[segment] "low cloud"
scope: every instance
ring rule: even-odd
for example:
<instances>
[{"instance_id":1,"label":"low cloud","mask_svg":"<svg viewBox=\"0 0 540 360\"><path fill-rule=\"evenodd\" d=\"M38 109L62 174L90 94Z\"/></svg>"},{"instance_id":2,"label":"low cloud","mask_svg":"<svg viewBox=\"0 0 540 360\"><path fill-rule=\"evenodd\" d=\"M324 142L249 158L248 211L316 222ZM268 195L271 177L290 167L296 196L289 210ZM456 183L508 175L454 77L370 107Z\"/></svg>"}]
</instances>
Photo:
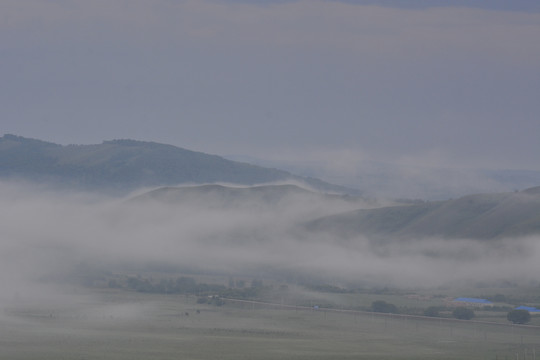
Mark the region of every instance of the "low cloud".
<instances>
[{"instance_id":1,"label":"low cloud","mask_svg":"<svg viewBox=\"0 0 540 360\"><path fill-rule=\"evenodd\" d=\"M364 237L343 241L323 234L306 232L300 224L310 215L323 215L319 209L317 214L308 211L313 205L292 202L264 210L211 208L189 204L165 204L154 202L138 202L78 195L68 196L31 190L27 188L3 184L0 188L2 199L0 214L3 220L0 244L0 278L5 285L0 292L0 300L13 299L20 293L32 293L68 276L79 264L89 264L94 268L121 270L128 263L134 268L150 263L222 274L240 274L259 277L308 278L358 286L434 287L460 282L534 281L540 268L538 237L517 238L482 242L473 240L435 239L375 242ZM327 212L344 211L348 205L334 205Z\"/></svg>"}]
</instances>

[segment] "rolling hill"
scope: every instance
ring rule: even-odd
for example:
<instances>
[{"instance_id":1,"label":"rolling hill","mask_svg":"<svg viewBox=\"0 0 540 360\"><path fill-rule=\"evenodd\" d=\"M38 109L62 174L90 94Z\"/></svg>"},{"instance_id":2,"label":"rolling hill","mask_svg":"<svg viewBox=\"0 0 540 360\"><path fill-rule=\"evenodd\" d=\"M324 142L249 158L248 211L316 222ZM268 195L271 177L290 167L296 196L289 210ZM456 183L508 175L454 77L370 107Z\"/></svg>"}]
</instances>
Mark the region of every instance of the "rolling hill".
<instances>
[{"instance_id":1,"label":"rolling hill","mask_svg":"<svg viewBox=\"0 0 540 360\"><path fill-rule=\"evenodd\" d=\"M518 236L523 236L540 233L540 186L519 192L469 195L458 199L445 201L418 203L409 205L386 207L375 209L362 209L320 218L307 224L307 228L312 231L323 231L342 238L351 238L362 235L377 239L404 239L438 237L442 238L491 239Z\"/></svg>"},{"instance_id":2,"label":"rolling hill","mask_svg":"<svg viewBox=\"0 0 540 360\"><path fill-rule=\"evenodd\" d=\"M227 160L219 156L192 151L170 145L132 140L114 140L95 145L69 145L65 146L39 140L4 134L0 139L0 179L23 180L34 182L52 184L58 187L126 193L138 188L186 184L227 183L250 185L274 182L285 182L296 181L319 190L345 193L354 191L346 188L330 184L317 179L297 176L285 171Z\"/></svg>"},{"instance_id":3,"label":"rolling hill","mask_svg":"<svg viewBox=\"0 0 540 360\"><path fill-rule=\"evenodd\" d=\"M285 207L294 205L298 208L308 208L313 210L317 208L327 208L326 213L331 213L333 209L354 209L374 205L362 198L348 195L327 194L311 191L292 184L247 186L226 186L214 184L205 185L170 187L163 187L149 191L134 197L130 201L137 202L153 201L157 203L163 203L171 205L188 205L194 207L225 209L281 209Z\"/></svg>"}]
</instances>

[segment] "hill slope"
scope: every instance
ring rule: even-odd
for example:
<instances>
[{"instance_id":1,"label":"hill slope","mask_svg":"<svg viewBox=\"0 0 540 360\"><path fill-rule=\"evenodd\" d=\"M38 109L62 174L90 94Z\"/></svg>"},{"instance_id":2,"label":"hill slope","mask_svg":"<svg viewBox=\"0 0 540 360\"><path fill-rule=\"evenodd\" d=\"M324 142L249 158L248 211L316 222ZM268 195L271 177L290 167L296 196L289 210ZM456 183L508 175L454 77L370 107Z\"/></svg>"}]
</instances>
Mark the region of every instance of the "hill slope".
<instances>
[{"instance_id":1,"label":"hill slope","mask_svg":"<svg viewBox=\"0 0 540 360\"><path fill-rule=\"evenodd\" d=\"M127 192L140 187L173 185L192 183L211 183L222 182L249 185L280 181L298 181L325 191L347 192L349 189L325 183L319 180L299 177L285 171L263 167L227 160L221 157L188 150L169 145L131 140L120 140L106 141L98 145L72 145L64 146L48 142L11 135L4 135L0 140L0 177L6 179L21 179L38 182L45 182L88 190L103 190Z\"/></svg>"},{"instance_id":2,"label":"hill slope","mask_svg":"<svg viewBox=\"0 0 540 360\"><path fill-rule=\"evenodd\" d=\"M268 209L272 208L277 210L293 206L297 209L326 210L322 213L332 213L332 211L344 211L374 205L361 198L345 195L324 194L307 190L296 185L289 184L277 185L265 185L242 187L236 187L210 184L205 185L172 187L162 187L142 194L131 199L132 202L139 202L152 201L174 205L188 206L192 208L247 209Z\"/></svg>"},{"instance_id":3,"label":"hill slope","mask_svg":"<svg viewBox=\"0 0 540 360\"><path fill-rule=\"evenodd\" d=\"M365 235L372 238L421 238L432 237L455 238L486 239L501 238L513 236L521 236L540 233L540 193L537 187L517 193L504 193L472 195L453 200L371 209L358 210L326 217L310 222L307 226L311 231L325 231L340 237L349 238L361 235Z\"/></svg>"}]
</instances>

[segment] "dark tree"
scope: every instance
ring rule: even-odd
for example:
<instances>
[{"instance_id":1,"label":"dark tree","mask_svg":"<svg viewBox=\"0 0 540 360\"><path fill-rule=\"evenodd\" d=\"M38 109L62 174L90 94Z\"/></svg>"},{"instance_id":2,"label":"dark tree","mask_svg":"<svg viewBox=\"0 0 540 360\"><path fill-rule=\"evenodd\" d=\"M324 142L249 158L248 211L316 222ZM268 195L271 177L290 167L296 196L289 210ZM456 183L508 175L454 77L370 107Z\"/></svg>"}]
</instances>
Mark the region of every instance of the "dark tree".
<instances>
[{"instance_id":1,"label":"dark tree","mask_svg":"<svg viewBox=\"0 0 540 360\"><path fill-rule=\"evenodd\" d=\"M373 302L371 307L374 312L385 313L398 313L397 307L394 304L388 303L382 300L378 300Z\"/></svg>"},{"instance_id":2,"label":"dark tree","mask_svg":"<svg viewBox=\"0 0 540 360\"><path fill-rule=\"evenodd\" d=\"M528 310L520 309L516 309L511 311L507 313L507 319L515 324L525 324L529 322L531 318L531 316Z\"/></svg>"},{"instance_id":3,"label":"dark tree","mask_svg":"<svg viewBox=\"0 0 540 360\"><path fill-rule=\"evenodd\" d=\"M430 306L424 310L424 316L435 317L439 317L440 315L440 307L436 306Z\"/></svg>"},{"instance_id":4,"label":"dark tree","mask_svg":"<svg viewBox=\"0 0 540 360\"><path fill-rule=\"evenodd\" d=\"M458 319L465 320L469 320L475 317L475 315L474 311L468 308L464 307L457 307L453 312L453 316Z\"/></svg>"}]
</instances>

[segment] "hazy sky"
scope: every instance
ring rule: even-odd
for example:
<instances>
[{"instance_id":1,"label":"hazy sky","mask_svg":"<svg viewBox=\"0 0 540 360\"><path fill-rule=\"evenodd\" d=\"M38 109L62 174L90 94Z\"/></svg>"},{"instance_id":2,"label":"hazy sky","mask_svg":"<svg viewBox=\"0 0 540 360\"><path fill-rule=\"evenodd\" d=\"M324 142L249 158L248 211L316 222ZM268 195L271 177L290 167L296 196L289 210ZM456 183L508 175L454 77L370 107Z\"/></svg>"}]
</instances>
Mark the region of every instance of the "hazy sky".
<instances>
[{"instance_id":1,"label":"hazy sky","mask_svg":"<svg viewBox=\"0 0 540 360\"><path fill-rule=\"evenodd\" d=\"M392 160L413 159L434 163L469 166L540 169L540 1L453 1L429 0L371 1L151 0L2 0L0 4L0 131L65 144L90 144L118 137L162 142L219 155L240 154L277 159L291 156L306 160L323 153L347 153L351 157Z\"/></svg>"}]
</instances>

